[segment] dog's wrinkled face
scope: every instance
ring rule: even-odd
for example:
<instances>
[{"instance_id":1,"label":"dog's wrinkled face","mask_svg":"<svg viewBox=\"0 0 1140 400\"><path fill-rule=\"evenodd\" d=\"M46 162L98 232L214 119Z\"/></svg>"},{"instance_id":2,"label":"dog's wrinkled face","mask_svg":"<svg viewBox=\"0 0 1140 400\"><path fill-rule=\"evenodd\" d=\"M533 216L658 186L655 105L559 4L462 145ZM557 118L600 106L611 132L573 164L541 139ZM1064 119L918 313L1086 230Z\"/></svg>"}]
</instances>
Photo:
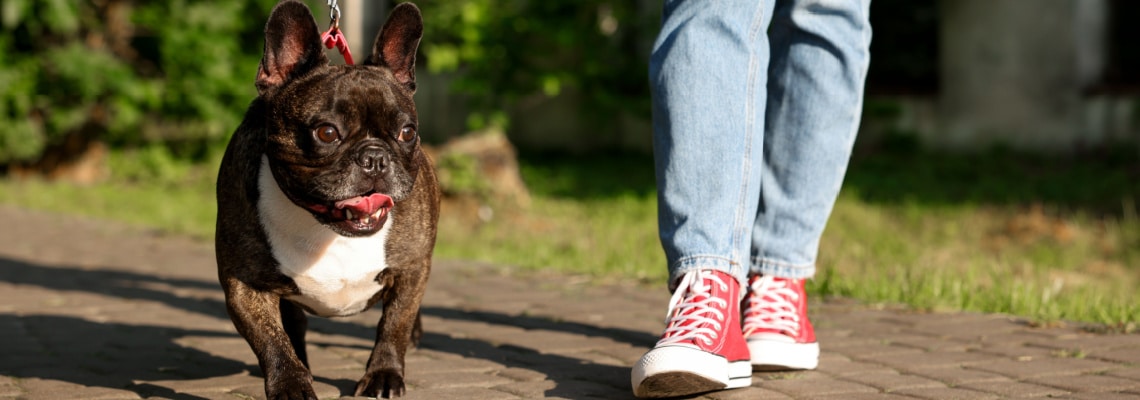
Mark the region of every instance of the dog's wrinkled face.
<instances>
[{"instance_id":1,"label":"dog's wrinkled face","mask_svg":"<svg viewBox=\"0 0 1140 400\"><path fill-rule=\"evenodd\" d=\"M415 89L414 58L423 26L417 10L408 11L389 19L376 40L372 55L360 66L328 66L315 23L307 9L272 16L266 30L266 49L258 76L257 86L266 105L266 153L273 176L284 193L297 205L306 209L319 221L343 236L367 236L380 230L394 206L410 194L418 168L415 155L419 144L416 109L412 97Z\"/></svg>"},{"instance_id":2,"label":"dog's wrinkled face","mask_svg":"<svg viewBox=\"0 0 1140 400\"><path fill-rule=\"evenodd\" d=\"M388 72L377 68L337 67L323 73L310 75L285 87L275 97L269 109L267 153L274 176L284 192L296 204L307 209L320 221L343 235L352 236L371 234L379 230L393 205L407 196L414 182L416 167L414 153L418 144L416 111L407 93L386 83Z\"/></svg>"}]
</instances>

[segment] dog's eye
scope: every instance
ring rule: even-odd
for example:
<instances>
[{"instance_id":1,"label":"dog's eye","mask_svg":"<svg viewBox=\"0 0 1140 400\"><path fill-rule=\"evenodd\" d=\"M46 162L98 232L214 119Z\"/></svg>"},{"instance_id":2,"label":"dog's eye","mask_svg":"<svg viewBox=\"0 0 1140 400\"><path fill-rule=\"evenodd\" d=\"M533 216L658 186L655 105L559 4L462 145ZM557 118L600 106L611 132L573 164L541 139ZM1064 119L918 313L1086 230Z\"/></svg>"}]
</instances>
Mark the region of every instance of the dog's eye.
<instances>
[{"instance_id":1,"label":"dog's eye","mask_svg":"<svg viewBox=\"0 0 1140 400\"><path fill-rule=\"evenodd\" d=\"M313 134L315 138L324 143L332 143L340 139L339 130L338 132L337 128L331 125L322 125L313 130Z\"/></svg>"},{"instance_id":2,"label":"dog's eye","mask_svg":"<svg viewBox=\"0 0 1140 400\"><path fill-rule=\"evenodd\" d=\"M416 131L414 127L408 126L404 126L401 130L398 136L398 140L402 142L406 142L410 141L414 139L416 135Z\"/></svg>"}]
</instances>

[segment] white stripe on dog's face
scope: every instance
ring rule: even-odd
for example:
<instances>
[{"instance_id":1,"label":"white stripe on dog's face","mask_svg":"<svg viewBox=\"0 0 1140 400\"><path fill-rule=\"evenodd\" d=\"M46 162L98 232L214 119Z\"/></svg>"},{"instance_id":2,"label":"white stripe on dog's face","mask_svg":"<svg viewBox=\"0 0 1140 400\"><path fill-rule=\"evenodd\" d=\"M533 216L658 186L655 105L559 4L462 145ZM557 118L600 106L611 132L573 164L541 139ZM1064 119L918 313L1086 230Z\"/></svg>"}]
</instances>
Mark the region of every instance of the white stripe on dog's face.
<instances>
[{"instance_id":1,"label":"white stripe on dog's face","mask_svg":"<svg viewBox=\"0 0 1140 400\"><path fill-rule=\"evenodd\" d=\"M267 156L263 156L258 180L260 194L257 205L261 223L265 231L274 257L279 264L279 270L294 280L302 294L287 298L304 305L320 316L345 316L358 313L368 308L368 302L382 287L376 280L377 275L387 267L385 257L385 241L395 216L390 214L382 229L372 236L352 238L341 236L320 223L306 210L296 205L286 197L271 174Z\"/></svg>"}]
</instances>

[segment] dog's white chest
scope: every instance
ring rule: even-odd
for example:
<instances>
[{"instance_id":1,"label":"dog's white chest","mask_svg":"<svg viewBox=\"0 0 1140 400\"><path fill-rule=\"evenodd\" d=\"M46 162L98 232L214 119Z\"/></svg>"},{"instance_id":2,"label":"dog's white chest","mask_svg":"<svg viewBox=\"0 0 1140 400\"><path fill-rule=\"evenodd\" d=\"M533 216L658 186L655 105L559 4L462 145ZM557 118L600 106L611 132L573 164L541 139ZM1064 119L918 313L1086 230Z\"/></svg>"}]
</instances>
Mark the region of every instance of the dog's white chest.
<instances>
[{"instance_id":1,"label":"dog's white chest","mask_svg":"<svg viewBox=\"0 0 1140 400\"><path fill-rule=\"evenodd\" d=\"M385 241L395 216L390 214L381 230L370 237L353 238L341 236L321 224L307 211L291 202L276 183L269 169L267 158L263 158L259 178L260 197L258 201L259 215L274 256L282 273L292 278L300 291L300 295L292 296L288 299L301 303L320 316L345 316L362 312L368 305L368 301L383 288L376 280L377 275L387 267L385 259Z\"/></svg>"}]
</instances>

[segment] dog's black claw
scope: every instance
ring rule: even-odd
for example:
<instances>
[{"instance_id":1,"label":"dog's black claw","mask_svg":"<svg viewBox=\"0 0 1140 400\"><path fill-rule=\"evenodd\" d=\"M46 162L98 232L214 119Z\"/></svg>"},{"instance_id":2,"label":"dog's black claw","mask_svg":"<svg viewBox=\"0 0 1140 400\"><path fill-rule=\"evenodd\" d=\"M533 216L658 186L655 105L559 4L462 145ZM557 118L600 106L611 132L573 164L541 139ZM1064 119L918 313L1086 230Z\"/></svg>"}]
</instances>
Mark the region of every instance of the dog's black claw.
<instances>
[{"instance_id":1,"label":"dog's black claw","mask_svg":"<svg viewBox=\"0 0 1140 400\"><path fill-rule=\"evenodd\" d=\"M366 373L357 384L354 396L388 398L401 397L405 392L405 385L402 375L394 372L386 371L378 371L374 373Z\"/></svg>"}]
</instances>

